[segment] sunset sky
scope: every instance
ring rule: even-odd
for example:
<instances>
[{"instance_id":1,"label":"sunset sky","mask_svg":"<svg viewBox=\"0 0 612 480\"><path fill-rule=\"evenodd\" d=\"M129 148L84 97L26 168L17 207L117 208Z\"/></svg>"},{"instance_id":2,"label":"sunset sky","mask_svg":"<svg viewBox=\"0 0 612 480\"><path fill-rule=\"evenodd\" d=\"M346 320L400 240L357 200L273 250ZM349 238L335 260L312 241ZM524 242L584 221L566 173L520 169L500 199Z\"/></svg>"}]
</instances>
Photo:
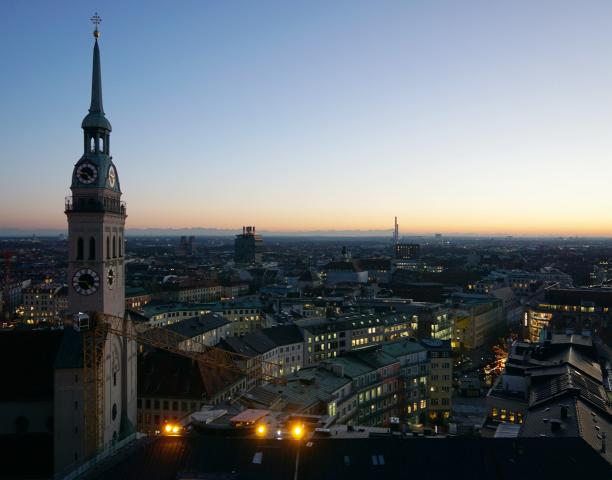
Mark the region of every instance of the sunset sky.
<instances>
[{"instance_id":1,"label":"sunset sky","mask_svg":"<svg viewBox=\"0 0 612 480\"><path fill-rule=\"evenodd\" d=\"M67 228L62 199L68 194L72 168L83 152L80 124L89 106L93 37L89 18L97 9L102 19L100 40L105 111L113 127L110 145L128 207L127 227L208 227L237 229L246 224L267 231L390 229L397 214L404 234L448 233L597 235L612 236L612 1L408 1L146 1L1 1L0 8L0 229Z\"/></svg>"}]
</instances>

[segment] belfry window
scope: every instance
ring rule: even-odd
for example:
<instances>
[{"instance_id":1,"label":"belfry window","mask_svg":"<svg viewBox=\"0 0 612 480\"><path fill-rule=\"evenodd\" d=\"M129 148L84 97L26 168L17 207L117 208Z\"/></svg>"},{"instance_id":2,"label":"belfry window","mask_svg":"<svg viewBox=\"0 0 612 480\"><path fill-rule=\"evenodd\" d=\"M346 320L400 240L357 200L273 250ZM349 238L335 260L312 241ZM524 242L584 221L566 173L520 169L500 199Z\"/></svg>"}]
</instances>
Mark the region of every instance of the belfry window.
<instances>
[{"instance_id":1,"label":"belfry window","mask_svg":"<svg viewBox=\"0 0 612 480\"><path fill-rule=\"evenodd\" d=\"M114 258L118 257L116 255L116 238L113 234L112 247L112 257Z\"/></svg>"},{"instance_id":2,"label":"belfry window","mask_svg":"<svg viewBox=\"0 0 612 480\"><path fill-rule=\"evenodd\" d=\"M95 151L95 138L93 137L91 137L90 142L90 151L93 152Z\"/></svg>"},{"instance_id":3,"label":"belfry window","mask_svg":"<svg viewBox=\"0 0 612 480\"><path fill-rule=\"evenodd\" d=\"M96 256L95 252L96 244L95 239L94 237L90 237L89 244L89 260L95 260Z\"/></svg>"},{"instance_id":4,"label":"belfry window","mask_svg":"<svg viewBox=\"0 0 612 480\"><path fill-rule=\"evenodd\" d=\"M99 138L99 150L100 152L104 152L104 140L103 138Z\"/></svg>"},{"instance_id":5,"label":"belfry window","mask_svg":"<svg viewBox=\"0 0 612 480\"><path fill-rule=\"evenodd\" d=\"M83 260L84 254L84 243L83 238L79 237L77 241L77 260Z\"/></svg>"},{"instance_id":6,"label":"belfry window","mask_svg":"<svg viewBox=\"0 0 612 480\"><path fill-rule=\"evenodd\" d=\"M123 249L122 238L120 235L118 238L118 245L119 257L122 257Z\"/></svg>"},{"instance_id":7,"label":"belfry window","mask_svg":"<svg viewBox=\"0 0 612 480\"><path fill-rule=\"evenodd\" d=\"M110 257L110 236L107 236L106 239L106 258L109 259Z\"/></svg>"}]
</instances>

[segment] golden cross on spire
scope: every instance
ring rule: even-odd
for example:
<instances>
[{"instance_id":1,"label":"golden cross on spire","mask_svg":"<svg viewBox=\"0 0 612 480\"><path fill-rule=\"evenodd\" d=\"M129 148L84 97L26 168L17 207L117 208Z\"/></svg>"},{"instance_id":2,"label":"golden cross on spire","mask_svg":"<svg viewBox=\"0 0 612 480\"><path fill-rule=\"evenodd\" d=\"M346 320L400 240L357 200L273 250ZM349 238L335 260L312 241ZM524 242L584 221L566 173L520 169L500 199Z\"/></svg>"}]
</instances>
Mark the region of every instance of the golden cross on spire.
<instances>
[{"instance_id":1,"label":"golden cross on spire","mask_svg":"<svg viewBox=\"0 0 612 480\"><path fill-rule=\"evenodd\" d=\"M99 37L100 33L98 29L98 25L100 24L102 20L100 16L99 16L97 12L95 12L93 16L91 18L91 23L95 25L95 29L93 33L93 34L96 39Z\"/></svg>"}]
</instances>

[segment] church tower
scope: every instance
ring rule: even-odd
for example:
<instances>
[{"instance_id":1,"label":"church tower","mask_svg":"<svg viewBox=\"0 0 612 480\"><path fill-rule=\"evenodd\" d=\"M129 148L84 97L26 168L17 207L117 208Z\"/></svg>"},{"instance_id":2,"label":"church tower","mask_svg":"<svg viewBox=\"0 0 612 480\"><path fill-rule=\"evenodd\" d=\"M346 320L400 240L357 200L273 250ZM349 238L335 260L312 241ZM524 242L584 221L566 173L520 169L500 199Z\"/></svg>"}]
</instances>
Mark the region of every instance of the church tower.
<instances>
[{"instance_id":1,"label":"church tower","mask_svg":"<svg viewBox=\"0 0 612 480\"><path fill-rule=\"evenodd\" d=\"M83 154L74 166L71 183L71 196L66 198L65 207L68 223L68 309L71 314L88 314L90 319L88 325L65 331L64 337L74 362L56 367L54 379L54 462L57 469L77 464L105 450L119 441L132 439L136 422L136 407L137 345L133 336L135 332L133 323L125 314L124 233L126 206L122 201L118 172L110 153L110 135L112 129L103 109L98 23L101 19L96 15L91 19L95 25L94 38L91 101L88 113L82 121L83 137Z\"/></svg>"},{"instance_id":2,"label":"church tower","mask_svg":"<svg viewBox=\"0 0 612 480\"><path fill-rule=\"evenodd\" d=\"M83 137L83 154L74 167L71 185L72 196L66 199L66 212L68 219L69 262L68 271L69 292L68 300L71 313L95 311L123 318L125 309L124 290L124 228L127 210L121 199L119 176L110 154L110 135L112 128L103 111L99 39L97 24L94 35L93 66L90 111L82 121Z\"/></svg>"}]
</instances>

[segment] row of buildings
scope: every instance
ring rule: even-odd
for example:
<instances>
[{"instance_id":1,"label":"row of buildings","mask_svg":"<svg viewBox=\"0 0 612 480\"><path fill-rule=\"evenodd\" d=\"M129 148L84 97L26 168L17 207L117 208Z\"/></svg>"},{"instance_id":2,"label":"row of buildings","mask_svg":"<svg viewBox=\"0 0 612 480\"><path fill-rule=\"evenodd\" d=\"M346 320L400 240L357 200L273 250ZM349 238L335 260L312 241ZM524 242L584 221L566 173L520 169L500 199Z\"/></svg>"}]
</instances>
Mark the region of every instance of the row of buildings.
<instances>
[{"instance_id":1,"label":"row of buildings","mask_svg":"<svg viewBox=\"0 0 612 480\"><path fill-rule=\"evenodd\" d=\"M139 368L138 430L143 431L155 431L163 422L180 419L204 405L222 405L228 401L237 399L244 407L283 412L288 414L327 415L329 424L388 426L394 417L405 423L419 425L446 421L450 418L452 403L452 359L450 342L409 338L356 350L312 364L304 364L304 343L297 328L277 327L263 330L242 339L231 338L220 342L222 346L238 353L254 357L258 356L277 371L269 371L268 375L284 375L286 381L280 384L247 384L246 392L238 394L243 385L239 379L229 379L224 388L210 393L203 378L205 367L186 363L183 358L169 353L156 352L141 356ZM154 376L158 381L152 382L147 379ZM163 371L169 371L167 375L159 375Z\"/></svg>"}]
</instances>

